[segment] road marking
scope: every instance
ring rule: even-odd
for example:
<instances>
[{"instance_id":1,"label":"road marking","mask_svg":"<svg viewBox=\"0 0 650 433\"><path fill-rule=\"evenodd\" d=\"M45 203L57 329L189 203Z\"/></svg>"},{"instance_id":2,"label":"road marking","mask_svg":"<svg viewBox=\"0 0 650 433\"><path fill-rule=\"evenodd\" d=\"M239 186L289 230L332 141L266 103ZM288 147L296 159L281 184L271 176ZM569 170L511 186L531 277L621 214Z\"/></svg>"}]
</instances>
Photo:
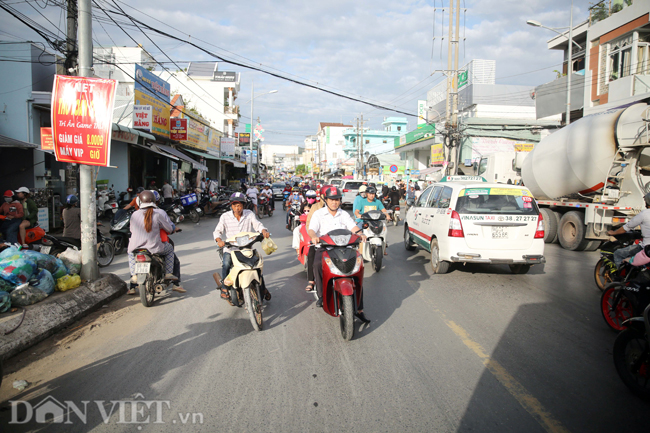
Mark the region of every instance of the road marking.
<instances>
[{"instance_id":1,"label":"road marking","mask_svg":"<svg viewBox=\"0 0 650 433\"><path fill-rule=\"evenodd\" d=\"M446 318L445 314L429 299L425 297L420 289L418 292L423 300L433 307L434 311L439 314L447 326L460 338L462 342L480 358L484 365L501 384L538 423L549 433L569 433L569 431L545 409L541 403L520 383L502 366L495 360L491 359L482 346L477 342L472 339L468 332L454 322Z\"/></svg>"},{"instance_id":2,"label":"road marking","mask_svg":"<svg viewBox=\"0 0 650 433\"><path fill-rule=\"evenodd\" d=\"M482 361L485 366L493 375L521 405L548 433L568 433L569 431L546 410L538 400L534 397L511 375L507 372L505 368L487 354L480 344L474 341L465 330L454 322L443 317L443 319L449 328L462 340L464 344L476 354Z\"/></svg>"}]
</instances>

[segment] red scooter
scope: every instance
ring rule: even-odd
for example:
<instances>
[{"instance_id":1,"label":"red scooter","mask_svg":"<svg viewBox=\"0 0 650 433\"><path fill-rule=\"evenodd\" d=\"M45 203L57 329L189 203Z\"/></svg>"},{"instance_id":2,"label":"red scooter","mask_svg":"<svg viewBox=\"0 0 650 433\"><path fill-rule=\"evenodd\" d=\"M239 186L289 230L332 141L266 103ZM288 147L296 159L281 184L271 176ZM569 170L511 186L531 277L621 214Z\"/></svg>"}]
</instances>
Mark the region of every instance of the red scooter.
<instances>
[{"instance_id":1,"label":"red scooter","mask_svg":"<svg viewBox=\"0 0 650 433\"><path fill-rule=\"evenodd\" d=\"M300 233L299 260L304 267L307 271L307 263L309 250L311 243L311 241L306 229L307 213L300 216L301 227L300 225Z\"/></svg>"},{"instance_id":2,"label":"red scooter","mask_svg":"<svg viewBox=\"0 0 650 433\"><path fill-rule=\"evenodd\" d=\"M35 227L30 227L26 229L26 238L24 241L21 237L18 233L18 243L31 245L32 244L40 244L42 239L45 237L46 233L40 226L36 225ZM7 217L4 215L0 215L0 221L2 221Z\"/></svg>"},{"instance_id":3,"label":"red scooter","mask_svg":"<svg viewBox=\"0 0 650 433\"><path fill-rule=\"evenodd\" d=\"M363 259L356 248L361 241L361 237L346 229L337 229L321 237L317 248L323 248L322 260L323 274L323 310L328 314L334 317L339 317L342 337L347 341L351 340L354 334L354 318L360 305L363 292L363 286L364 264Z\"/></svg>"}]
</instances>

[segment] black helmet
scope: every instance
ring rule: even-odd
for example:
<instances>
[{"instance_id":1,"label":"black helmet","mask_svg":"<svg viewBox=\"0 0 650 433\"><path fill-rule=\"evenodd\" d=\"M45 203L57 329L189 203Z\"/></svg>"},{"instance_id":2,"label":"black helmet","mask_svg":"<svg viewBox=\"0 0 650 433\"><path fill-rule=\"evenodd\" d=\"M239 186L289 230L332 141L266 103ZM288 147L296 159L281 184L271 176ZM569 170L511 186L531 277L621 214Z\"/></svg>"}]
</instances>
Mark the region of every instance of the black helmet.
<instances>
[{"instance_id":1,"label":"black helmet","mask_svg":"<svg viewBox=\"0 0 650 433\"><path fill-rule=\"evenodd\" d=\"M330 186L326 189L324 188L323 187L324 191L322 191L323 197L326 199L340 199L343 197L339 188L334 186Z\"/></svg>"},{"instance_id":2,"label":"black helmet","mask_svg":"<svg viewBox=\"0 0 650 433\"><path fill-rule=\"evenodd\" d=\"M138 187L136 190L136 194L139 194L143 192L144 191L144 187Z\"/></svg>"},{"instance_id":3,"label":"black helmet","mask_svg":"<svg viewBox=\"0 0 650 433\"><path fill-rule=\"evenodd\" d=\"M72 195L68 195L66 199L66 203L70 205L74 205L78 202L78 198L74 195L70 194Z\"/></svg>"},{"instance_id":4,"label":"black helmet","mask_svg":"<svg viewBox=\"0 0 650 433\"><path fill-rule=\"evenodd\" d=\"M644 196L644 199L647 206L650 206L650 193L649 193Z\"/></svg>"},{"instance_id":5,"label":"black helmet","mask_svg":"<svg viewBox=\"0 0 650 433\"><path fill-rule=\"evenodd\" d=\"M392 186L391 189L391 191L397 191L397 187L396 186Z\"/></svg>"},{"instance_id":6,"label":"black helmet","mask_svg":"<svg viewBox=\"0 0 650 433\"><path fill-rule=\"evenodd\" d=\"M367 188L366 191L367 194L376 194L377 192L376 188L373 186L371 186Z\"/></svg>"}]
</instances>

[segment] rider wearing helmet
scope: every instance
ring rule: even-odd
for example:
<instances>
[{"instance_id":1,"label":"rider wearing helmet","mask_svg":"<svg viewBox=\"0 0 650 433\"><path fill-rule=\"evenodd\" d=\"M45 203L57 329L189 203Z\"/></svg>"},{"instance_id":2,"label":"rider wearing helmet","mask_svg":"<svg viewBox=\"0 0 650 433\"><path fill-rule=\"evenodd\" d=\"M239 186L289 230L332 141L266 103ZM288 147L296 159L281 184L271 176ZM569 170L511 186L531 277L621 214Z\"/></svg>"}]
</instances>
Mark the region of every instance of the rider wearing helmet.
<instances>
[{"instance_id":1,"label":"rider wearing helmet","mask_svg":"<svg viewBox=\"0 0 650 433\"><path fill-rule=\"evenodd\" d=\"M18 237L19 227L24 217L24 210L20 201L14 199L14 191L8 189L4 194L4 202L0 208L0 214L5 215L5 219L0 222L0 230L3 234L6 241L10 243L18 243Z\"/></svg>"},{"instance_id":2,"label":"rider wearing helmet","mask_svg":"<svg viewBox=\"0 0 650 433\"><path fill-rule=\"evenodd\" d=\"M231 250L225 246L225 240L244 232L261 232L265 238L269 238L270 234L264 226L256 217L254 212L244 208L246 201L246 196L240 192L236 192L230 196L231 206L231 210L221 215L218 223L213 233L213 237L218 244L219 248L223 248L222 267L222 278L225 279L232 267ZM221 285L221 297L230 303L230 293L228 287ZM267 301L271 299L271 295L266 288L262 279L263 298Z\"/></svg>"},{"instance_id":3,"label":"rider wearing helmet","mask_svg":"<svg viewBox=\"0 0 650 433\"><path fill-rule=\"evenodd\" d=\"M298 187L292 187L292 193L287 200L288 202L286 218L286 228L289 229L291 205L296 204L302 205L305 200L302 194L302 190Z\"/></svg>"},{"instance_id":4,"label":"rider wearing helmet","mask_svg":"<svg viewBox=\"0 0 650 433\"><path fill-rule=\"evenodd\" d=\"M136 197L134 197L132 201L123 208L125 210L132 208L133 208L138 211L139 207L138 199L140 195L144 190L144 188L142 187L138 187L136 191Z\"/></svg>"},{"instance_id":5,"label":"rider wearing helmet","mask_svg":"<svg viewBox=\"0 0 650 433\"><path fill-rule=\"evenodd\" d=\"M366 196L366 194L367 186L364 184L359 187L358 193L353 203L353 209L357 208L361 200L365 200Z\"/></svg>"},{"instance_id":6,"label":"rider wearing helmet","mask_svg":"<svg viewBox=\"0 0 650 433\"><path fill-rule=\"evenodd\" d=\"M77 205L79 201L75 195L68 195L66 199L66 206L62 212L62 217L64 225L63 234L64 237L80 240L81 236L81 224L80 209Z\"/></svg>"},{"instance_id":7,"label":"rider wearing helmet","mask_svg":"<svg viewBox=\"0 0 650 433\"><path fill-rule=\"evenodd\" d=\"M390 207L392 208L395 206L399 206L400 197L400 193L397 187L393 185L387 195L390 200Z\"/></svg>"},{"instance_id":8,"label":"rider wearing helmet","mask_svg":"<svg viewBox=\"0 0 650 433\"><path fill-rule=\"evenodd\" d=\"M644 246L650 245L650 192L644 196L644 198L646 209L645 209L631 219L624 225L616 230L610 230L606 233L610 236L616 236L630 231L640 225L643 238L641 244L633 244L627 247L618 249L614 253L614 261L617 267L619 267L625 258L633 256L643 249Z\"/></svg>"},{"instance_id":9,"label":"rider wearing helmet","mask_svg":"<svg viewBox=\"0 0 650 433\"><path fill-rule=\"evenodd\" d=\"M18 199L23 206L24 214L24 218L20 224L19 231L20 238L23 242L23 247L27 247L26 240L26 232L27 228L36 226L38 219L38 207L32 198L30 198L30 190L26 187L21 187L15 191Z\"/></svg>"},{"instance_id":10,"label":"rider wearing helmet","mask_svg":"<svg viewBox=\"0 0 650 433\"><path fill-rule=\"evenodd\" d=\"M310 190L306 192L306 199L309 204L312 205L317 201L317 195L315 191L314 190Z\"/></svg>"},{"instance_id":11,"label":"rider wearing helmet","mask_svg":"<svg viewBox=\"0 0 650 433\"><path fill-rule=\"evenodd\" d=\"M260 196L263 196L268 198L269 204L272 211L275 211L274 204L273 191L272 191L270 183L266 183L263 188L260 192Z\"/></svg>"},{"instance_id":12,"label":"rider wearing helmet","mask_svg":"<svg viewBox=\"0 0 650 433\"><path fill-rule=\"evenodd\" d=\"M173 275L174 261L174 250L172 245L168 242L163 242L161 238L161 230L168 234L174 233L175 228L166 213L162 210L157 208L155 204L155 196L152 190L144 190L139 194L140 202L140 209L133 213L130 222L131 235L128 246L128 259L132 283L135 276L135 256L132 251L140 248L147 249L150 253L159 255L164 258L165 272L165 280L172 282L178 281L178 277ZM183 292L185 291L181 286L173 288L176 291Z\"/></svg>"},{"instance_id":13,"label":"rider wearing helmet","mask_svg":"<svg viewBox=\"0 0 650 433\"><path fill-rule=\"evenodd\" d=\"M319 238L333 230L340 229L346 229L360 235L365 242L365 238L348 213L340 209L342 196L340 189L334 186L329 186L322 189L322 195L324 199L325 207L318 210L314 213L308 227L308 233L314 246L320 242ZM315 253L314 260L314 277L318 296L317 307L322 307L322 250L318 249ZM359 305L357 316L363 321L367 321L363 312L363 297Z\"/></svg>"}]
</instances>

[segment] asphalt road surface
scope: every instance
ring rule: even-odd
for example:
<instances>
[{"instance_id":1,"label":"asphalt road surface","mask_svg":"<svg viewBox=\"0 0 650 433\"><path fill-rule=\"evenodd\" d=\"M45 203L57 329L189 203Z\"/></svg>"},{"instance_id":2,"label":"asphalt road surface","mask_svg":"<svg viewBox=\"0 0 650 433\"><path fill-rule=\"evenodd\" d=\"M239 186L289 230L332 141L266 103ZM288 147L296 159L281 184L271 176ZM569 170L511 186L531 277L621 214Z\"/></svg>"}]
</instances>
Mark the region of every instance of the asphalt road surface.
<instances>
[{"instance_id":1,"label":"asphalt road surface","mask_svg":"<svg viewBox=\"0 0 650 433\"><path fill-rule=\"evenodd\" d=\"M232 307L218 297L211 274L222 267L211 235L218 220L206 218L197 225L185 221L182 233L174 235L187 294L166 294L147 310L135 297L122 297L103 318L85 323L58 344L10 360L0 395L0 430L4 432L37 431L186 431L197 432L236 431L295 432L313 431L440 432L647 432L650 428L650 406L630 394L616 374L611 353L616 334L607 328L599 310L599 293L591 277L598 254L566 251L555 245L546 245L547 265L535 267L526 275L511 275L507 266L458 265L447 275L432 275L426 251L407 252L402 245L403 226L389 227L389 253L379 274L365 266L365 310L372 323L361 330L359 321L353 341L342 341L338 320L317 309L313 295L305 293L306 275L295 256L282 211L264 220L280 250L265 258L264 274L273 298L264 310L265 330L254 332L244 309ZM47 409L56 412L59 402L68 409L62 420L70 424L38 423L36 417ZM127 278L126 256L120 256L106 270ZM22 392L11 389L12 380L27 379L32 385ZM24 400L12 414L7 400ZM19 421L31 417L28 424L8 425L14 416Z\"/></svg>"}]
</instances>

